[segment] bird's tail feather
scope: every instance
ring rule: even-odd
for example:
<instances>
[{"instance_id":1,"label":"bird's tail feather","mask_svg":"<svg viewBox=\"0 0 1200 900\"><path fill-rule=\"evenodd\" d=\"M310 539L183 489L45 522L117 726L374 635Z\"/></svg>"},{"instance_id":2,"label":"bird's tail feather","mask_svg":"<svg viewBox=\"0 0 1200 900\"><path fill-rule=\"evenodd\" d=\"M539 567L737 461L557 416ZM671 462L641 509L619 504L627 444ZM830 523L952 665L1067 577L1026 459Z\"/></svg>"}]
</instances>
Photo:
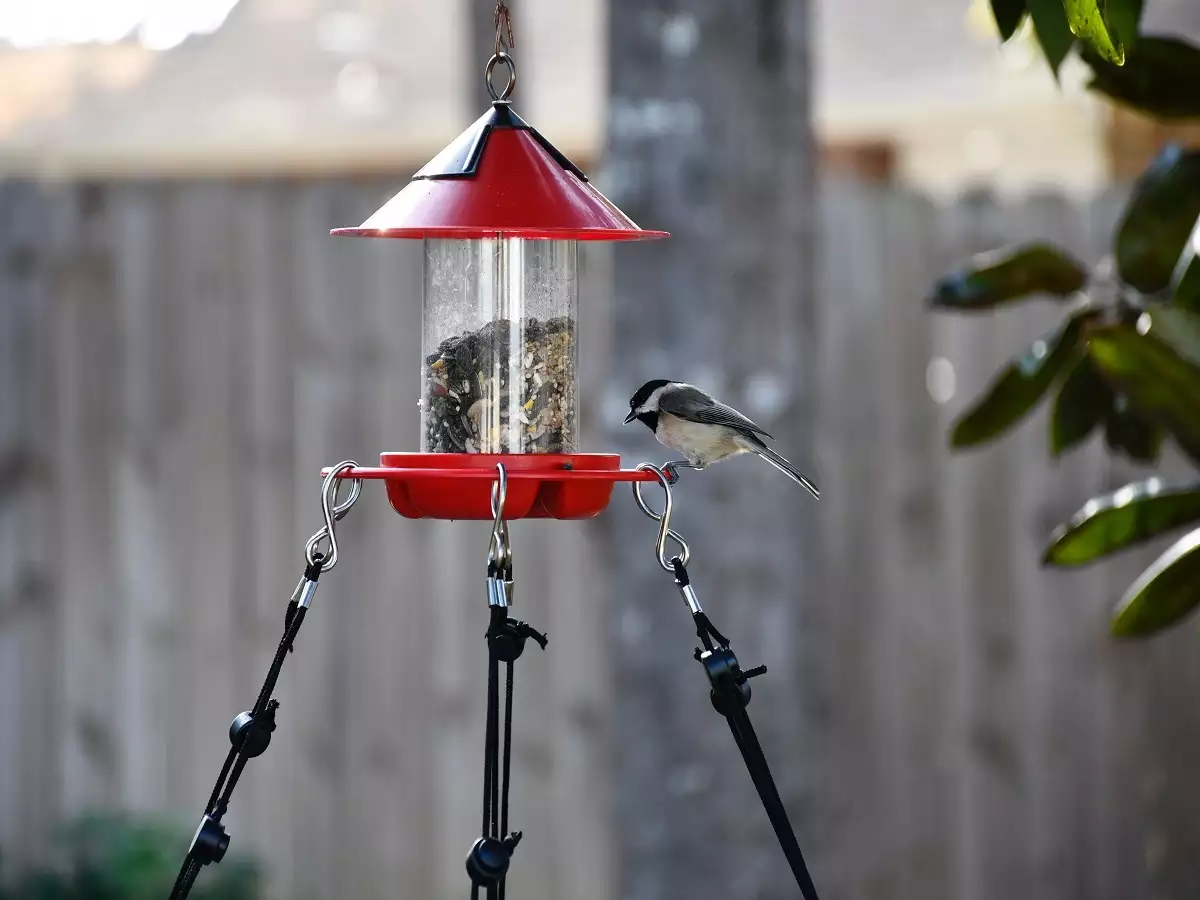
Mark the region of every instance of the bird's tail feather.
<instances>
[{"instance_id":1,"label":"bird's tail feather","mask_svg":"<svg viewBox=\"0 0 1200 900\"><path fill-rule=\"evenodd\" d=\"M808 490L815 498L819 499L820 492L817 486L784 457L766 445L756 442L749 448L750 450Z\"/></svg>"}]
</instances>

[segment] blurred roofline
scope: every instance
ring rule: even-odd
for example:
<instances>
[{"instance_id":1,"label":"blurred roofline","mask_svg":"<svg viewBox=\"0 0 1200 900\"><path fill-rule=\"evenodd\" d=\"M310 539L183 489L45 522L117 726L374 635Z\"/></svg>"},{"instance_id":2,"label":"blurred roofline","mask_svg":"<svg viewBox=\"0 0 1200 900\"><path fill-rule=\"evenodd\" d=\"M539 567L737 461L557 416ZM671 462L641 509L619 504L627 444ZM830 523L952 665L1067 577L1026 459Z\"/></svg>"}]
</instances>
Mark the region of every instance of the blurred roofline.
<instances>
[{"instance_id":1,"label":"blurred roofline","mask_svg":"<svg viewBox=\"0 0 1200 900\"><path fill-rule=\"evenodd\" d=\"M0 177L29 178L40 180L97 179L147 180L164 179L266 177L326 177L414 172L437 154L455 135L440 129L419 132L407 129L395 132L377 131L366 137L323 134L300 143L286 139L249 141L241 137L199 145L175 146L162 141L151 149L140 143L102 147L61 149L42 153L35 147L0 151ZM589 134L555 129L555 145L586 172L598 157L594 141Z\"/></svg>"}]
</instances>

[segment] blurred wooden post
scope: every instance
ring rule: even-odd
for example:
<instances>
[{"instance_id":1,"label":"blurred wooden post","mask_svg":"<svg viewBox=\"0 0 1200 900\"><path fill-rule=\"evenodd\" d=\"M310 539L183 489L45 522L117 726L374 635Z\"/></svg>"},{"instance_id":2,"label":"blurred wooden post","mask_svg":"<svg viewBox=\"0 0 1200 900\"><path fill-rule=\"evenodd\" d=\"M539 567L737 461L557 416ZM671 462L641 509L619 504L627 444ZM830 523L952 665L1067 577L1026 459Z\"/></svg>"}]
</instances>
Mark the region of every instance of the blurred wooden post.
<instances>
[{"instance_id":1,"label":"blurred wooden post","mask_svg":"<svg viewBox=\"0 0 1200 900\"><path fill-rule=\"evenodd\" d=\"M701 384L749 414L776 436L780 450L821 482L813 466L813 149L810 135L808 0L765 0L748 5L719 0L613 0L610 11L611 102L607 166L601 186L640 225L672 231L668 242L621 248L616 252L612 396L605 402L611 440L631 462L668 459L641 425L621 427L622 404L644 380L662 376ZM721 892L753 898L793 898L797 891L724 722L710 707L703 671L692 659L691 624L669 576L653 560L653 524L637 512L624 489L607 515L613 552L616 665L616 752L622 871L621 896L630 900ZM684 477L678 488L675 525L691 543L695 559L690 568L700 598L748 667L765 662L771 674L755 684L751 713L820 886L823 870L805 783L814 751L820 687L816 609L821 602L810 567L816 501L759 461L744 459Z\"/></svg>"}]
</instances>

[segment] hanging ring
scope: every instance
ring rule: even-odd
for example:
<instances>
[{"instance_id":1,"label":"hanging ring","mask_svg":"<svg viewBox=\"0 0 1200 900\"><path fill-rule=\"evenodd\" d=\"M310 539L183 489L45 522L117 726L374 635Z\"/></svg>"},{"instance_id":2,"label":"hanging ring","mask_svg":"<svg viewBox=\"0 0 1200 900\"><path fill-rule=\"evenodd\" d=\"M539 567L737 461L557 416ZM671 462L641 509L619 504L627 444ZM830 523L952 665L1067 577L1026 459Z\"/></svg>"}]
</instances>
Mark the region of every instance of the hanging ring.
<instances>
[{"instance_id":1,"label":"hanging ring","mask_svg":"<svg viewBox=\"0 0 1200 900\"><path fill-rule=\"evenodd\" d=\"M321 493L321 503L324 526L305 543L305 561L310 565L317 565L316 555L323 540L329 542L328 552L324 552L320 561L320 571L325 572L334 568L338 559L338 547L335 531L335 523L343 519L360 497L363 481L360 477L352 479L350 495L343 502L337 503L337 494L343 480L338 476L343 472L357 468L357 463L352 460L347 460L331 468L324 480Z\"/></svg>"},{"instance_id":2,"label":"hanging ring","mask_svg":"<svg viewBox=\"0 0 1200 900\"><path fill-rule=\"evenodd\" d=\"M487 64L485 71L485 79L487 90L493 101L498 102L506 102L512 94L515 88L517 77L515 62L510 54L501 50L493 55ZM493 77L498 63L504 63L508 71L508 78L503 90L497 92L493 82Z\"/></svg>"},{"instance_id":3,"label":"hanging ring","mask_svg":"<svg viewBox=\"0 0 1200 900\"><path fill-rule=\"evenodd\" d=\"M664 491L665 500L663 514L657 513L649 507L641 494L641 482L632 482L635 500L642 513L660 523L656 543L656 553L659 564L666 571L673 572L674 568L666 554L666 542L669 537L679 548L678 557L682 565L686 566L690 559L690 550L688 544L680 535L670 528L670 523L673 506L671 485L663 471L648 462L637 465L637 471L648 471L654 473Z\"/></svg>"}]
</instances>

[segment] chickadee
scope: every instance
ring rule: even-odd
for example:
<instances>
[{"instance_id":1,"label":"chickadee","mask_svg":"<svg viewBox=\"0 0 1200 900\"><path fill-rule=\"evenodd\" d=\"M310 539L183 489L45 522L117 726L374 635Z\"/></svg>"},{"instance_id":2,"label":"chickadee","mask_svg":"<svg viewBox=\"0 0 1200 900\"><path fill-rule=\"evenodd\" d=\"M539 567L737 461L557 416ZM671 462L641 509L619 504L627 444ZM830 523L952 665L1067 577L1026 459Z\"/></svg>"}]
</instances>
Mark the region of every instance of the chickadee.
<instances>
[{"instance_id":1,"label":"chickadee","mask_svg":"<svg viewBox=\"0 0 1200 900\"><path fill-rule=\"evenodd\" d=\"M718 401L700 389L689 384L664 380L652 380L643 385L632 397L625 425L638 418L651 429L660 443L683 454L687 459L686 466L700 470L711 464L745 452L756 454L804 487L816 498L820 496L818 488L786 459L765 444L761 437L774 438L737 410ZM674 463L663 468L671 481L676 480L672 469L684 463Z\"/></svg>"}]
</instances>

